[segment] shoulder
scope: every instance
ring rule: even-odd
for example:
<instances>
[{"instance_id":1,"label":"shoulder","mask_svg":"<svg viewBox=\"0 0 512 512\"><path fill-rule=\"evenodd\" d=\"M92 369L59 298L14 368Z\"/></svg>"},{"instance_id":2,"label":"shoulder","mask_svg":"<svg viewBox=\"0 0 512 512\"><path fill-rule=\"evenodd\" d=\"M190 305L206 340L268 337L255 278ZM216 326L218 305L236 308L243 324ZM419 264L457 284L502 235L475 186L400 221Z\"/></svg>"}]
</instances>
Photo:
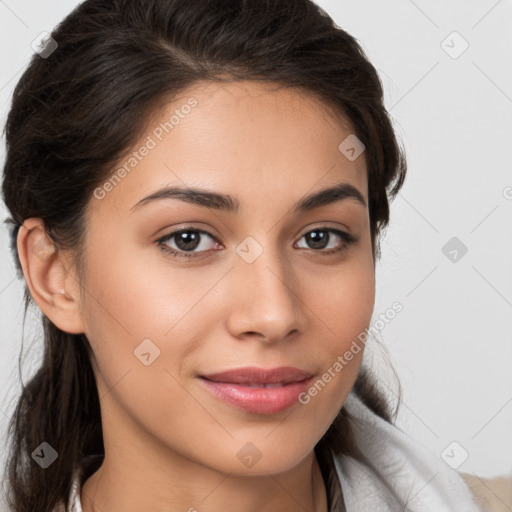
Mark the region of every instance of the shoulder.
<instances>
[{"instance_id":1,"label":"shoulder","mask_svg":"<svg viewBox=\"0 0 512 512\"><path fill-rule=\"evenodd\" d=\"M509 512L512 508L512 476L506 477L485 478L472 474L464 473L460 473L466 483L472 492L480 506L487 512Z\"/></svg>"}]
</instances>

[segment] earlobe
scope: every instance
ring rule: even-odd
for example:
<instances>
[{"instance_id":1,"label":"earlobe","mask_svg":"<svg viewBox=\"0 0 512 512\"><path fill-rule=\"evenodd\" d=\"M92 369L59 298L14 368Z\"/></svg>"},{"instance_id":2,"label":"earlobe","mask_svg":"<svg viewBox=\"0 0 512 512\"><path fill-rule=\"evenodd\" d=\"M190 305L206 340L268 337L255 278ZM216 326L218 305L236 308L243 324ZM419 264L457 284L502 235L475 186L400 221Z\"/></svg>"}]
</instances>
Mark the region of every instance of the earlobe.
<instances>
[{"instance_id":1,"label":"earlobe","mask_svg":"<svg viewBox=\"0 0 512 512\"><path fill-rule=\"evenodd\" d=\"M77 291L79 287L77 280L66 266L62 256L56 249L53 242L45 231L44 220L37 218L30 218L25 220L18 233L17 246L19 256L23 271L24 277L32 297L42 312L60 329L66 332L77 334L85 332L79 306L80 295Z\"/></svg>"}]
</instances>

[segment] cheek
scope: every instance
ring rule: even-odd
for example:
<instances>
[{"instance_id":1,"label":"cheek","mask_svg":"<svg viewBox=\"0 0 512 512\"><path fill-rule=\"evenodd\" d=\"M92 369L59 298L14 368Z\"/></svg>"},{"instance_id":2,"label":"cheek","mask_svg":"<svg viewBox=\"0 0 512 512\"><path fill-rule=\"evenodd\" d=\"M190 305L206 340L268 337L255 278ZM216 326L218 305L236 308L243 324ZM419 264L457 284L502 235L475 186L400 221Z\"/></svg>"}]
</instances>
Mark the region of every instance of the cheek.
<instances>
[{"instance_id":1,"label":"cheek","mask_svg":"<svg viewBox=\"0 0 512 512\"><path fill-rule=\"evenodd\" d=\"M211 329L222 317L223 301L218 291L225 289L227 280L222 279L229 267L221 266L186 268L166 261L157 248L144 250L129 248L122 249L122 240L115 244L118 249L113 254L101 253L98 245L88 254L86 279L87 293L86 335L90 342L95 356L101 396L111 389L115 391L106 395L108 401L114 396L133 417L146 418L150 426L170 424L173 411L178 410L194 421L195 428L204 423L204 412L177 381L183 382L196 369L201 352L207 352L206 361L212 366L211 345L205 346L204 340L212 336ZM188 436L189 427L185 427L185 435ZM210 428L218 428L213 422Z\"/></svg>"},{"instance_id":2,"label":"cheek","mask_svg":"<svg viewBox=\"0 0 512 512\"><path fill-rule=\"evenodd\" d=\"M191 446L204 436L205 424L213 437L224 438L227 432L208 416L186 387L182 373L183 364L208 335L208 318L212 317L215 303L204 298L225 271L205 272L173 268L162 259L156 267L154 254L151 261L139 250L139 257L129 256L130 252L118 250L110 256L91 249L86 277L87 297L86 318L87 336L94 351L98 375L98 389L102 402L102 414L111 427L104 432L105 439L112 432L127 432L127 418L178 451L184 446L192 452Z\"/></svg>"},{"instance_id":3,"label":"cheek","mask_svg":"<svg viewBox=\"0 0 512 512\"><path fill-rule=\"evenodd\" d=\"M319 275L314 276L306 287L308 291L304 298L305 303L315 314L317 318L317 328L323 330L327 336L324 347L332 356L336 356L345 351L351 344L352 340L357 338L368 326L373 313L375 297L375 282L373 261L366 251L362 250L338 266L330 268Z\"/></svg>"},{"instance_id":4,"label":"cheek","mask_svg":"<svg viewBox=\"0 0 512 512\"><path fill-rule=\"evenodd\" d=\"M373 313L375 294L373 259L362 256L361 258L355 258L345 266L341 265L329 275L315 282L317 292L308 294L307 304L316 314L317 321L312 331L321 332L319 356L323 362L322 372L306 393L302 402L306 405L314 407L318 418L325 418L325 429L330 424L342 406L356 379L360 368L365 348L366 335Z\"/></svg>"},{"instance_id":5,"label":"cheek","mask_svg":"<svg viewBox=\"0 0 512 512\"><path fill-rule=\"evenodd\" d=\"M375 296L375 285L372 273L361 267L360 271L354 270L346 273L344 279L340 281L339 286L332 286L324 296L325 300L324 308L326 321L338 340L335 345L338 352L345 349L367 329L373 312Z\"/></svg>"},{"instance_id":6,"label":"cheek","mask_svg":"<svg viewBox=\"0 0 512 512\"><path fill-rule=\"evenodd\" d=\"M116 349L124 347L133 349L145 338L160 340L172 336L172 331L189 313L218 279L211 271L207 273L167 264L157 247L141 249L130 245L122 240L112 240L109 244L115 251L108 251L99 243L91 243L87 257L86 293L87 313L86 323L91 337L99 340L103 338L121 343Z\"/></svg>"}]
</instances>

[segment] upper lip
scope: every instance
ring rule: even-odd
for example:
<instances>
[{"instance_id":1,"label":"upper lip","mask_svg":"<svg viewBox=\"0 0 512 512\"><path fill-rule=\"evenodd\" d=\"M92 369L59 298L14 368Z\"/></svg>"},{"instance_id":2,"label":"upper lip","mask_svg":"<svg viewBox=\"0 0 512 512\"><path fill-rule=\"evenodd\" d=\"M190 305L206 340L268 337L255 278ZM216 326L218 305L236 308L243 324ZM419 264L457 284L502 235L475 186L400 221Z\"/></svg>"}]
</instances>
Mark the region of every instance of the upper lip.
<instances>
[{"instance_id":1,"label":"upper lip","mask_svg":"<svg viewBox=\"0 0 512 512\"><path fill-rule=\"evenodd\" d=\"M285 366L268 369L253 367L246 367L234 369L212 374L202 375L206 379L219 382L246 384L285 384L304 381L312 376L310 372L289 366Z\"/></svg>"}]
</instances>

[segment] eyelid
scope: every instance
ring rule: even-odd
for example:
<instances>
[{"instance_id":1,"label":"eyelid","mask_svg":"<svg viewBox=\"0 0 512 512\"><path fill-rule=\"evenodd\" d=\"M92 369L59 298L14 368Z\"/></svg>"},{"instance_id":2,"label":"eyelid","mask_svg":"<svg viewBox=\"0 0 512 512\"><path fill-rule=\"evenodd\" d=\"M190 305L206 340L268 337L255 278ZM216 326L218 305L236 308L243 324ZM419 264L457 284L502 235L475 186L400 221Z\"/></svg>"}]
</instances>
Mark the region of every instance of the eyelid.
<instances>
[{"instance_id":1,"label":"eyelid","mask_svg":"<svg viewBox=\"0 0 512 512\"><path fill-rule=\"evenodd\" d=\"M220 238L220 235L216 235L214 228L207 224L200 222L193 222L189 223L185 223L176 225L171 227L169 225L165 228L159 230L158 232L164 232L164 234L160 235L159 238L163 238L169 234L187 230L192 230L205 233L213 237ZM159 235L152 235L155 236Z\"/></svg>"},{"instance_id":2,"label":"eyelid","mask_svg":"<svg viewBox=\"0 0 512 512\"><path fill-rule=\"evenodd\" d=\"M317 221L303 230L299 230L299 232L295 235L298 236L301 232L303 237L307 233L313 230L318 229L331 229L339 231L344 231L348 234L351 234L351 230L346 224L340 223L336 223L332 221ZM342 228L339 228L341 224Z\"/></svg>"}]
</instances>

